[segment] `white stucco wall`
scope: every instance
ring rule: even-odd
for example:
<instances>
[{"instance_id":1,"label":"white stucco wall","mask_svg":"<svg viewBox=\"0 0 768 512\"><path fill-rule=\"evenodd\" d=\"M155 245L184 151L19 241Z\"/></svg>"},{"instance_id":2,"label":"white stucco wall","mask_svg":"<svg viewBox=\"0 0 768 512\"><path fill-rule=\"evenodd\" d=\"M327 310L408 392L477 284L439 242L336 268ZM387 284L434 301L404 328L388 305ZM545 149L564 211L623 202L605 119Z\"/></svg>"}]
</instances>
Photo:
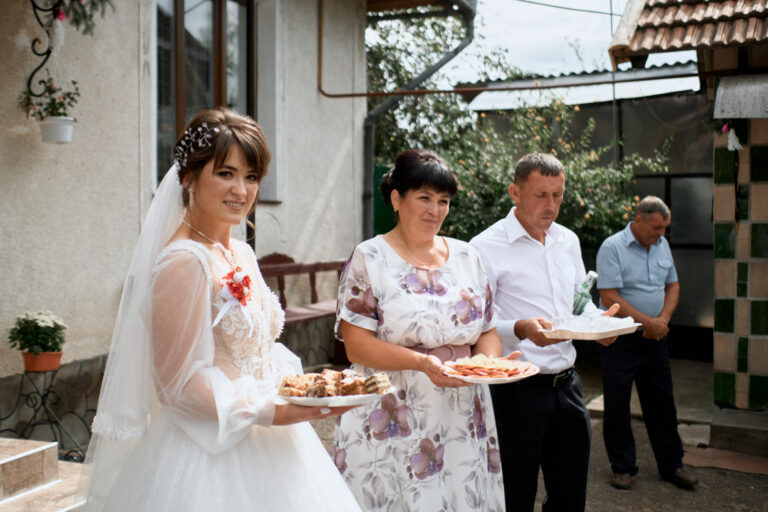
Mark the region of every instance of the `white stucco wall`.
<instances>
[{"instance_id":1,"label":"white stucco wall","mask_svg":"<svg viewBox=\"0 0 768 512\"><path fill-rule=\"evenodd\" d=\"M275 155L275 163L270 172L278 173L278 193L281 203L261 203L257 209L256 251L259 256L273 252L285 253L302 262L348 257L362 236L362 191L363 123L366 113L366 99L335 99L324 97L317 89L318 58L317 43L317 1L268 0L261 3L260 22L271 23L264 17L276 12L277 47L274 51L277 69L283 77L272 93L268 82L274 78L263 71L270 68L269 56L273 51L265 41L259 40L259 121L264 124L268 139ZM366 88L364 33L365 25L365 0L326 0L324 10L324 89L330 92L364 92Z\"/></svg>"},{"instance_id":2,"label":"white stucco wall","mask_svg":"<svg viewBox=\"0 0 768 512\"><path fill-rule=\"evenodd\" d=\"M46 37L37 24L28 2L8 2L0 19L0 46L4 63L0 85L0 290L0 377L22 371L21 356L6 344L7 333L16 315L28 310L50 309L68 323L63 362L89 358L107 352L125 271L152 193L154 169L155 100L154 91L154 0L115 3L115 11L98 20L94 37L81 35L67 25L64 47L47 65L59 81L78 80L82 96L74 111L78 121L72 143L52 146L41 142L37 124L16 107L16 99L38 61L29 48L34 36ZM272 172L279 173L280 203L258 205L256 250L259 255L277 251L292 255L298 262L347 257L361 238L362 125L366 111L365 99L328 99L317 91L317 2L306 0L259 0L259 18L272 11L277 24L259 31L259 109L270 120L264 125L275 157ZM331 92L365 91L365 0L325 0L325 88ZM333 279L326 279L325 293L333 293Z\"/></svg>"},{"instance_id":3,"label":"white stucco wall","mask_svg":"<svg viewBox=\"0 0 768 512\"><path fill-rule=\"evenodd\" d=\"M139 231L141 212L151 192L149 164L152 160L147 103L151 90L148 39L142 44L141 34L151 36L151 0L136 2L114 2L115 10L96 20L95 36L83 36L66 24L64 46L46 64L58 82L78 81L82 97L73 111L77 121L72 143L57 145L42 143L37 123L17 107L16 98L25 87L29 74L40 61L29 49L33 37L46 37L36 22L29 2L4 2L0 25L0 50L3 56L3 71L0 80L0 260L0 377L22 371L21 356L7 345L7 333L16 315L28 310L48 309L62 317L67 325L64 362L83 359L106 352L131 248Z\"/></svg>"}]
</instances>

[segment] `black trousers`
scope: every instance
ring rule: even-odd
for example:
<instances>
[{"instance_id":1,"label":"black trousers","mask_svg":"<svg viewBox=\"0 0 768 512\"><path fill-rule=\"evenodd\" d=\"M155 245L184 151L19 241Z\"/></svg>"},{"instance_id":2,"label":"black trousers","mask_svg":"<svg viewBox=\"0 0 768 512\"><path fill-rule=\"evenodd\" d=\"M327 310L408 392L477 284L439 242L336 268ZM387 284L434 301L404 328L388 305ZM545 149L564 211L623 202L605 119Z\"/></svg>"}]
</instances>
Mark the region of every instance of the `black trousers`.
<instances>
[{"instance_id":1,"label":"black trousers","mask_svg":"<svg viewBox=\"0 0 768 512\"><path fill-rule=\"evenodd\" d=\"M591 437L591 426L588 412L584 404L580 376L574 371L573 376L553 386L552 379L532 377L515 383L490 386L499 440L507 512L524 511L533 511L537 490L539 467L542 471L547 496L543 506L544 512L567 511L584 511L586 501L586 488Z\"/></svg>"},{"instance_id":2,"label":"black trousers","mask_svg":"<svg viewBox=\"0 0 768 512\"><path fill-rule=\"evenodd\" d=\"M630 403L633 380L636 386L646 428L660 474L665 475L682 466L683 448L677 429L677 419L667 347L667 338L658 341L642 338L642 332L622 336L612 345L601 349L604 401L603 436L611 467L614 472L635 475L637 471L635 444L631 428L630 413Z\"/></svg>"}]
</instances>

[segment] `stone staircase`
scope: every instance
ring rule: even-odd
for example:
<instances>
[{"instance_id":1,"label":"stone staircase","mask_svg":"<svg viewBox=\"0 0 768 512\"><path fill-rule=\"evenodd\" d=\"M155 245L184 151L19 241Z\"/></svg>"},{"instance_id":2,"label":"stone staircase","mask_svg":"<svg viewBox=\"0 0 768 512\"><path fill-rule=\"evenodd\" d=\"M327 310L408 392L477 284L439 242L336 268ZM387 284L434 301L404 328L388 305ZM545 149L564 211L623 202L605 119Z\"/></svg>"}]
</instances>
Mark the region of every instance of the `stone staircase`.
<instances>
[{"instance_id":1,"label":"stone staircase","mask_svg":"<svg viewBox=\"0 0 768 512\"><path fill-rule=\"evenodd\" d=\"M75 510L82 504L76 496L82 464L58 461L58 445L54 442L37 441L18 439L0 438L0 512L66 512Z\"/></svg>"}]
</instances>

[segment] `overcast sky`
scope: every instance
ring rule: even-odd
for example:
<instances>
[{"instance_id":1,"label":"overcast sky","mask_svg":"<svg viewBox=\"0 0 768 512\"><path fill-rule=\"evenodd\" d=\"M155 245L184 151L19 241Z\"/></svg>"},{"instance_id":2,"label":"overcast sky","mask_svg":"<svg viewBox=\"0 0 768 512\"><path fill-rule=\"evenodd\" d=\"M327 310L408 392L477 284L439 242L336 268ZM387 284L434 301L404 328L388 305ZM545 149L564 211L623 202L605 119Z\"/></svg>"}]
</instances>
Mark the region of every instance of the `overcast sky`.
<instances>
[{"instance_id":1,"label":"overcast sky","mask_svg":"<svg viewBox=\"0 0 768 512\"><path fill-rule=\"evenodd\" d=\"M607 49L611 39L611 17L607 14L586 13L532 4L514 0L478 0L478 19L475 30L484 36L484 40L478 39L445 69L452 82L463 81L472 81L476 78L466 63L476 51L496 47L509 48L511 63L524 71L545 74L558 74L611 68ZM540 3L597 11L608 13L611 9L611 0L535 0ZM647 65L695 60L695 51L650 55ZM621 14L628 0L613 0L613 12ZM614 16L613 29L618 25L620 17ZM574 47L579 48L580 60Z\"/></svg>"}]
</instances>

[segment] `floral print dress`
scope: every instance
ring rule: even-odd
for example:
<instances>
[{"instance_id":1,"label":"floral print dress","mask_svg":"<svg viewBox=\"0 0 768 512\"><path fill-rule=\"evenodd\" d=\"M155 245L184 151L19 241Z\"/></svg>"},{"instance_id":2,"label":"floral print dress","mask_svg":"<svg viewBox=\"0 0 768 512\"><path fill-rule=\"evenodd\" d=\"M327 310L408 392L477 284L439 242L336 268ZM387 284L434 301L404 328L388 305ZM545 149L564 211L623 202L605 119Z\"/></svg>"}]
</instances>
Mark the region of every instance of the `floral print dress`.
<instances>
[{"instance_id":1,"label":"floral print dress","mask_svg":"<svg viewBox=\"0 0 768 512\"><path fill-rule=\"evenodd\" d=\"M364 510L401 511L504 511L504 495L495 422L487 384L456 388L437 388L423 372L403 370L387 372L397 391L372 404L356 408L337 419L333 450L334 461ZM443 345L473 345L480 335L494 327L491 292L478 253L466 243L448 237L449 259L437 270L418 269L404 260L379 236L358 245L343 272L339 289L336 335L341 340L340 320L374 332L380 340L407 347L433 348ZM355 364L352 368L368 376L378 370Z\"/></svg>"}]
</instances>

